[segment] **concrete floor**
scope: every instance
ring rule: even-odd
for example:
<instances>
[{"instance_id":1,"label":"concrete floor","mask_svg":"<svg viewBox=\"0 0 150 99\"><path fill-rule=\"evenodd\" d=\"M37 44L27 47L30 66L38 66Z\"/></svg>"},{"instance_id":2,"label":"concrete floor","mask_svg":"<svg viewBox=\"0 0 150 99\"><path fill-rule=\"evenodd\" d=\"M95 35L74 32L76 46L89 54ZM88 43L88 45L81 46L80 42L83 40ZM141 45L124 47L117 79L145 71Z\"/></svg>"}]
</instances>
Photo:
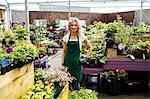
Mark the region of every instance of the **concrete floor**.
<instances>
[{"instance_id":1,"label":"concrete floor","mask_svg":"<svg viewBox=\"0 0 150 99\"><path fill-rule=\"evenodd\" d=\"M49 59L49 63L51 67L52 68L56 66L62 65L61 64L61 51L58 51L56 54L50 57L49 57L48 61Z\"/></svg>"},{"instance_id":2,"label":"concrete floor","mask_svg":"<svg viewBox=\"0 0 150 99\"><path fill-rule=\"evenodd\" d=\"M99 92L99 99L150 99L150 93L141 93L143 92L140 93L126 94L114 96L110 96L106 94L103 94ZM49 58L49 63L51 67L51 68L55 68L53 67L61 65L61 50L59 50L56 54L50 57Z\"/></svg>"}]
</instances>

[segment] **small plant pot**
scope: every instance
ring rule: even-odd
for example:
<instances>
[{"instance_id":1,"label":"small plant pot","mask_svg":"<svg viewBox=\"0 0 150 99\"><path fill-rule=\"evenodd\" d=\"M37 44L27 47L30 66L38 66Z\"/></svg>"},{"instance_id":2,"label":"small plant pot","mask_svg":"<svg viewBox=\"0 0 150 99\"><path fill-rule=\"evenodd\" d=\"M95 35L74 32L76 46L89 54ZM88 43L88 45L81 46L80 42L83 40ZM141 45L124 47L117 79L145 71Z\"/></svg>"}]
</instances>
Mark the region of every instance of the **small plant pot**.
<instances>
[{"instance_id":1,"label":"small plant pot","mask_svg":"<svg viewBox=\"0 0 150 99\"><path fill-rule=\"evenodd\" d=\"M91 66L95 66L97 64L97 60L95 59L90 59L89 62L90 67Z\"/></svg>"},{"instance_id":2,"label":"small plant pot","mask_svg":"<svg viewBox=\"0 0 150 99\"><path fill-rule=\"evenodd\" d=\"M106 47L109 48L113 48L114 44L114 40L109 40L108 42L107 40Z\"/></svg>"},{"instance_id":3,"label":"small plant pot","mask_svg":"<svg viewBox=\"0 0 150 99\"><path fill-rule=\"evenodd\" d=\"M16 64L16 68L20 68L24 66L26 64L23 62L18 62L18 64Z\"/></svg>"},{"instance_id":4,"label":"small plant pot","mask_svg":"<svg viewBox=\"0 0 150 99\"><path fill-rule=\"evenodd\" d=\"M123 50L119 50L117 47L117 55L124 55L123 52Z\"/></svg>"},{"instance_id":5,"label":"small plant pot","mask_svg":"<svg viewBox=\"0 0 150 99\"><path fill-rule=\"evenodd\" d=\"M3 75L8 72L12 70L11 67L11 65L9 65L3 68L1 68L1 74Z\"/></svg>"},{"instance_id":6,"label":"small plant pot","mask_svg":"<svg viewBox=\"0 0 150 99\"><path fill-rule=\"evenodd\" d=\"M119 95L117 94L121 93L121 85L120 80L119 80L115 77L110 77L106 79L104 78L102 78L102 92L112 96Z\"/></svg>"},{"instance_id":7,"label":"small plant pot","mask_svg":"<svg viewBox=\"0 0 150 99\"><path fill-rule=\"evenodd\" d=\"M121 92L127 92L128 90L127 91L128 83L128 78L124 77L122 78L120 78L121 86Z\"/></svg>"},{"instance_id":8,"label":"small plant pot","mask_svg":"<svg viewBox=\"0 0 150 99\"><path fill-rule=\"evenodd\" d=\"M9 59L5 58L0 61L1 69L1 74L5 74L5 73L10 71L11 69L11 68L10 64Z\"/></svg>"}]
</instances>

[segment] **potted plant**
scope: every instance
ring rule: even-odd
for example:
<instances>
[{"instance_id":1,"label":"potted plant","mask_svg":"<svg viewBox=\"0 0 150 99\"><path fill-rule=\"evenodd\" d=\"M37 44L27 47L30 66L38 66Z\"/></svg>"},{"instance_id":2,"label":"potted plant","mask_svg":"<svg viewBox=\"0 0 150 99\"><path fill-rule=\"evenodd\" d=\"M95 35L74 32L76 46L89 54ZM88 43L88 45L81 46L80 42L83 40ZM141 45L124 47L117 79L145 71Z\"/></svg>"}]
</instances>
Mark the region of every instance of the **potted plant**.
<instances>
[{"instance_id":1,"label":"potted plant","mask_svg":"<svg viewBox=\"0 0 150 99\"><path fill-rule=\"evenodd\" d=\"M101 22L97 22L95 21L94 20L93 25L89 25L87 28L87 30L85 34L89 40L91 44L93 47L93 52L90 58L87 58L86 62L84 66L86 65L89 66L98 67L96 66L101 67L103 63L104 64L105 64L107 60L107 58L105 56L105 51L106 47L105 44L106 46L105 39L105 35L102 29L104 28L105 24ZM82 52L81 58L87 57L83 55L86 55L87 51L85 46L83 46L82 49L81 54Z\"/></svg>"},{"instance_id":2,"label":"potted plant","mask_svg":"<svg viewBox=\"0 0 150 99\"><path fill-rule=\"evenodd\" d=\"M41 41L42 41L45 36L43 33L35 32L30 32L30 39L33 45L34 44L38 46Z\"/></svg>"},{"instance_id":3,"label":"potted plant","mask_svg":"<svg viewBox=\"0 0 150 99\"><path fill-rule=\"evenodd\" d=\"M27 44L25 43L23 44L19 44L15 47L13 49L12 53L11 53L8 55L7 56L8 60L9 58L12 64L13 64L13 68L18 68L19 66L19 68L26 64L31 62L36 59L37 56L38 58L38 51L36 47L31 44Z\"/></svg>"},{"instance_id":4,"label":"potted plant","mask_svg":"<svg viewBox=\"0 0 150 99\"><path fill-rule=\"evenodd\" d=\"M114 45L115 41L115 37L117 33L117 24L113 22L112 24L112 22L107 24L106 24L104 28L104 31L106 43L106 47L108 48L112 48Z\"/></svg>"},{"instance_id":5,"label":"potted plant","mask_svg":"<svg viewBox=\"0 0 150 99\"><path fill-rule=\"evenodd\" d=\"M10 67L10 62L8 58L6 58L6 54L8 53L6 53L2 50L0 50L0 66L1 70L0 68L1 74L4 74L12 69Z\"/></svg>"},{"instance_id":6,"label":"potted plant","mask_svg":"<svg viewBox=\"0 0 150 99\"><path fill-rule=\"evenodd\" d=\"M53 41L49 41L48 43L47 41L47 47L50 48L58 48L59 46L57 42Z\"/></svg>"},{"instance_id":7,"label":"potted plant","mask_svg":"<svg viewBox=\"0 0 150 99\"><path fill-rule=\"evenodd\" d=\"M90 89L81 88L79 91L75 90L75 91L69 93L69 99L98 99L98 93L94 91L93 91Z\"/></svg>"},{"instance_id":8,"label":"potted plant","mask_svg":"<svg viewBox=\"0 0 150 99\"><path fill-rule=\"evenodd\" d=\"M142 59L149 59L150 57L150 41L145 41L139 40L135 42L133 42L133 44L128 47L127 52L128 54L132 54L134 57Z\"/></svg>"},{"instance_id":9,"label":"potted plant","mask_svg":"<svg viewBox=\"0 0 150 99\"><path fill-rule=\"evenodd\" d=\"M6 47L10 47L14 45L16 41L15 39L16 39L14 34L13 34L11 30L5 30L1 39L2 48L6 49L4 48Z\"/></svg>"},{"instance_id":10,"label":"potted plant","mask_svg":"<svg viewBox=\"0 0 150 99\"><path fill-rule=\"evenodd\" d=\"M123 69L117 68L119 69L114 70L113 72L113 70L102 72L104 73L100 73L102 74L100 75L102 79L102 82L101 87L103 92L110 95L117 95L121 93L121 80L127 77L127 72Z\"/></svg>"},{"instance_id":11,"label":"potted plant","mask_svg":"<svg viewBox=\"0 0 150 99\"><path fill-rule=\"evenodd\" d=\"M46 48L44 47L39 47L38 50L39 54L39 58L43 58L46 54Z\"/></svg>"},{"instance_id":12,"label":"potted plant","mask_svg":"<svg viewBox=\"0 0 150 99\"><path fill-rule=\"evenodd\" d=\"M13 27L11 28L16 37L17 40L22 40L20 41L24 40L28 40L27 39L29 35L29 32L28 34L27 29L25 25L19 24L13 24Z\"/></svg>"},{"instance_id":13,"label":"potted plant","mask_svg":"<svg viewBox=\"0 0 150 99\"><path fill-rule=\"evenodd\" d=\"M47 53L52 54L53 54L57 53L57 49L59 46L59 44L55 41L51 40L53 41L49 41L46 45L47 49Z\"/></svg>"}]
</instances>

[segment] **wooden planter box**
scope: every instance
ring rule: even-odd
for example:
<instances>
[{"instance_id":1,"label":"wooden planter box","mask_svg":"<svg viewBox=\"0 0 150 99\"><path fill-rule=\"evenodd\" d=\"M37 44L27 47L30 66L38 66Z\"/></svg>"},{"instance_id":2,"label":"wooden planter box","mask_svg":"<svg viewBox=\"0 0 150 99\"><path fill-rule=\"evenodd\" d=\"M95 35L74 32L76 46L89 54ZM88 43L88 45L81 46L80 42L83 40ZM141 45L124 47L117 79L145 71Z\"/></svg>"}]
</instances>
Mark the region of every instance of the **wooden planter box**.
<instances>
[{"instance_id":1,"label":"wooden planter box","mask_svg":"<svg viewBox=\"0 0 150 99\"><path fill-rule=\"evenodd\" d=\"M68 99L69 95L69 83L67 83L59 95L60 96L56 99Z\"/></svg>"},{"instance_id":2,"label":"wooden planter box","mask_svg":"<svg viewBox=\"0 0 150 99\"><path fill-rule=\"evenodd\" d=\"M29 89L33 84L34 86L34 72L33 63L30 63L25 65L21 68L17 68L8 72L4 75L1 75L0 78L0 99L16 99L25 94Z\"/></svg>"}]
</instances>

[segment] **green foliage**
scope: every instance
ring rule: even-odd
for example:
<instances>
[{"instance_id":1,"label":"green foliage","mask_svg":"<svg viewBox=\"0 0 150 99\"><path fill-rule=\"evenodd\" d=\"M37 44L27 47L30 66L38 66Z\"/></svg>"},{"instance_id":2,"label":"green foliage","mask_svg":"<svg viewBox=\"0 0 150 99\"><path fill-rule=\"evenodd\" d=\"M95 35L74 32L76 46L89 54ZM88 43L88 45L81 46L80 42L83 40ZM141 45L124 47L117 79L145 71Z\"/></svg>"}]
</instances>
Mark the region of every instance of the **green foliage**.
<instances>
[{"instance_id":1,"label":"green foliage","mask_svg":"<svg viewBox=\"0 0 150 99\"><path fill-rule=\"evenodd\" d=\"M135 32L150 32L150 25L147 24L143 22L142 23L137 25L137 27L135 27Z\"/></svg>"},{"instance_id":2,"label":"green foliage","mask_svg":"<svg viewBox=\"0 0 150 99\"><path fill-rule=\"evenodd\" d=\"M105 47L106 49L105 44L105 37L104 33L102 29L103 28L105 24L104 24L101 22L95 22L97 21L93 22L93 25L90 25L86 28L88 28L88 32L87 30L86 35L90 42L93 47L93 52L90 58L90 59L88 59L86 63L89 64L90 64L90 62L91 60L95 60L95 63L106 63L107 60L105 56ZM86 47L83 47L82 52L82 54L86 54Z\"/></svg>"},{"instance_id":3,"label":"green foliage","mask_svg":"<svg viewBox=\"0 0 150 99\"><path fill-rule=\"evenodd\" d=\"M103 30L103 31L105 35L105 39L107 43L112 42L112 45L115 41L115 37L117 33L117 24L115 22L111 22L111 23L106 24Z\"/></svg>"},{"instance_id":4,"label":"green foliage","mask_svg":"<svg viewBox=\"0 0 150 99\"><path fill-rule=\"evenodd\" d=\"M15 35L13 34L11 30L5 30L3 34L2 36L1 34L1 42L0 43L2 43L2 46L3 48L13 46L16 41L15 39Z\"/></svg>"},{"instance_id":5,"label":"green foliage","mask_svg":"<svg viewBox=\"0 0 150 99\"><path fill-rule=\"evenodd\" d=\"M100 76L106 79L109 77L115 77L115 75L114 71L106 71L102 73L101 74Z\"/></svg>"},{"instance_id":6,"label":"green foliage","mask_svg":"<svg viewBox=\"0 0 150 99\"><path fill-rule=\"evenodd\" d=\"M60 24L59 23L55 23L54 26L54 28L57 28L55 29L60 28Z\"/></svg>"},{"instance_id":7,"label":"green foliage","mask_svg":"<svg viewBox=\"0 0 150 99\"><path fill-rule=\"evenodd\" d=\"M37 69L36 71L35 69L34 78L35 82L39 80L43 80L44 78L45 73L41 70L43 69Z\"/></svg>"},{"instance_id":8,"label":"green foliage","mask_svg":"<svg viewBox=\"0 0 150 99\"><path fill-rule=\"evenodd\" d=\"M27 31L27 27L19 24L14 24L12 28L11 28L14 33L15 33L17 41L18 40L27 40L27 39L29 35L29 33Z\"/></svg>"},{"instance_id":9,"label":"green foliage","mask_svg":"<svg viewBox=\"0 0 150 99\"><path fill-rule=\"evenodd\" d=\"M59 44L57 42L53 41L50 41L47 43L47 47L59 47Z\"/></svg>"},{"instance_id":10,"label":"green foliage","mask_svg":"<svg viewBox=\"0 0 150 99\"><path fill-rule=\"evenodd\" d=\"M33 44L39 44L40 42L44 40L45 36L45 34L44 33L40 33L36 32L38 33L30 32L30 38Z\"/></svg>"},{"instance_id":11,"label":"green foliage","mask_svg":"<svg viewBox=\"0 0 150 99\"><path fill-rule=\"evenodd\" d=\"M89 89L86 89L82 88L78 91L76 90L70 93L69 94L69 99L98 99L98 95L97 97L98 93Z\"/></svg>"},{"instance_id":12,"label":"green foliage","mask_svg":"<svg viewBox=\"0 0 150 99\"><path fill-rule=\"evenodd\" d=\"M145 54L146 58L150 58L150 41L145 41L145 42L141 40L139 40L133 43L133 44L128 47L127 51L128 53L133 55L138 58L143 58L143 54Z\"/></svg>"},{"instance_id":13,"label":"green foliage","mask_svg":"<svg viewBox=\"0 0 150 99\"><path fill-rule=\"evenodd\" d=\"M45 54L46 52L46 48L44 47L39 47L38 49L39 55Z\"/></svg>"},{"instance_id":14,"label":"green foliage","mask_svg":"<svg viewBox=\"0 0 150 99\"><path fill-rule=\"evenodd\" d=\"M21 45L16 45L18 46L14 47L13 52L7 55L8 59L10 59L12 63L16 65L21 62L22 63L28 63L32 61L37 57L38 57L38 51L36 47L30 44L25 44L25 43Z\"/></svg>"},{"instance_id":15,"label":"green foliage","mask_svg":"<svg viewBox=\"0 0 150 99\"><path fill-rule=\"evenodd\" d=\"M117 16L117 20L116 20L113 22L106 24L104 28L104 32L106 36L105 35L106 39L105 37L107 43L111 42L116 44L120 44L121 43L127 46L129 46L130 38L131 40L131 35L134 31L132 24L130 27L130 25L126 25L124 20L121 19L123 18L118 15Z\"/></svg>"},{"instance_id":16,"label":"green foliage","mask_svg":"<svg viewBox=\"0 0 150 99\"><path fill-rule=\"evenodd\" d=\"M115 41L118 45L119 44L121 43L127 46L128 46L131 38L131 34L135 31L133 31L133 26L127 25L125 23L119 15L117 15L117 20L113 22L116 24L117 28L117 35Z\"/></svg>"},{"instance_id":17,"label":"green foliage","mask_svg":"<svg viewBox=\"0 0 150 99\"><path fill-rule=\"evenodd\" d=\"M128 76L128 74L124 69L118 68L117 69L108 71L104 71L104 72L100 74L101 77L107 79L111 77L116 77L118 79L123 78Z\"/></svg>"},{"instance_id":18,"label":"green foliage","mask_svg":"<svg viewBox=\"0 0 150 99\"><path fill-rule=\"evenodd\" d=\"M6 53L2 50L0 50L0 62L4 57L4 53Z\"/></svg>"},{"instance_id":19,"label":"green foliage","mask_svg":"<svg viewBox=\"0 0 150 99\"><path fill-rule=\"evenodd\" d=\"M117 32L117 24L113 22L109 22L111 23L106 24L104 28L104 32L106 36L107 40L109 38L113 38L114 40L114 37Z\"/></svg>"}]
</instances>

